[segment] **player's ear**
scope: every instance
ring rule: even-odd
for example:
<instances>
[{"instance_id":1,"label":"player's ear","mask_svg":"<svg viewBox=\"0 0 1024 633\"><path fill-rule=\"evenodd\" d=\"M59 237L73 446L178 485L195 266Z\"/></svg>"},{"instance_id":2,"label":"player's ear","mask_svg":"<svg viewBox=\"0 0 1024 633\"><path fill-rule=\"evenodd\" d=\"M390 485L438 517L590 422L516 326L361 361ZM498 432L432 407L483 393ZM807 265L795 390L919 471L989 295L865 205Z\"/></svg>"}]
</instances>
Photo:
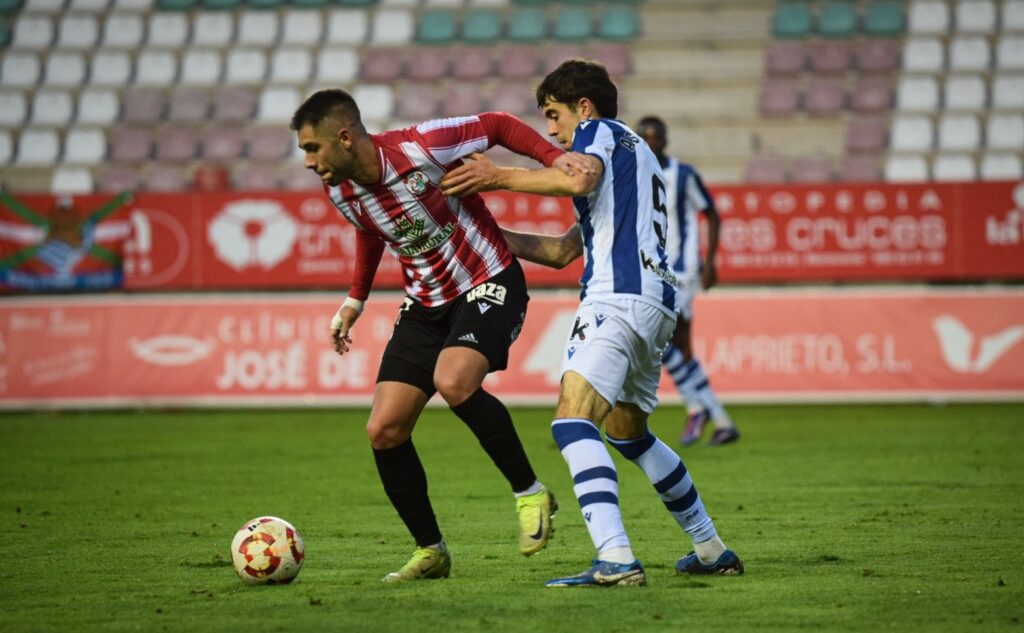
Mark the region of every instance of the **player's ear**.
<instances>
[{"instance_id":1,"label":"player's ear","mask_svg":"<svg viewBox=\"0 0 1024 633\"><path fill-rule=\"evenodd\" d=\"M339 144L346 149L350 149L353 142L353 133L346 127L340 127L337 132L336 138Z\"/></svg>"},{"instance_id":2,"label":"player's ear","mask_svg":"<svg viewBox=\"0 0 1024 633\"><path fill-rule=\"evenodd\" d=\"M576 104L576 108L580 115L581 119L586 119L597 116L600 116L596 110L592 101L586 97L581 97Z\"/></svg>"}]
</instances>

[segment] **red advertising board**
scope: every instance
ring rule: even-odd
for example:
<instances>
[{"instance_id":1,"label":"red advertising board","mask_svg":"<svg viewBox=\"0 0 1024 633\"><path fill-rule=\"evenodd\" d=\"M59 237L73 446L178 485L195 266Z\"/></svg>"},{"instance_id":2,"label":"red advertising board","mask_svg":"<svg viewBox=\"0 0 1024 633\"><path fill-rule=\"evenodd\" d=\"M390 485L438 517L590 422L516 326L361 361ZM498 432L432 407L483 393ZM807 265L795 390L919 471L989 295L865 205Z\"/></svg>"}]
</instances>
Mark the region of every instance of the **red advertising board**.
<instances>
[{"instance_id":1,"label":"red advertising board","mask_svg":"<svg viewBox=\"0 0 1024 633\"><path fill-rule=\"evenodd\" d=\"M716 187L713 192L723 220L718 264L722 282L759 283L819 281L1024 279L1024 183L1000 183L743 186ZM93 195L74 199L82 218L75 229L80 237L56 251L38 248L62 242L50 215L55 199L49 196L26 196L17 203L33 210L32 218L0 203L0 288L15 292L34 288L18 285L18 267L33 265L40 270L57 264L38 254L58 252L63 261L76 262L98 245L123 254L124 287L134 290L272 289L331 289L349 286L355 230L341 218L321 192L292 193L140 194L98 224L86 222L90 211L103 205L109 198ZM506 193L487 194L489 206L501 224L520 230L560 234L574 222L570 200ZM579 262L561 271L527 264L527 278L533 287L575 287L582 269ZM386 256L376 279L377 288L400 288L402 279L395 259Z\"/></svg>"},{"instance_id":2,"label":"red advertising board","mask_svg":"<svg viewBox=\"0 0 1024 633\"><path fill-rule=\"evenodd\" d=\"M329 322L337 305L336 296L280 293L253 295L165 295L11 298L0 303L0 408L90 406L187 405L235 406L367 404L372 393L377 367L401 301L399 293L379 293L372 298L353 332L353 351L338 357L326 342ZM1024 399L1024 291L954 289L939 291L903 289L888 291L757 291L715 292L698 298L694 346L718 392L728 401L913 400ZM572 327L577 301L570 291L535 293L524 330L512 350L508 370L489 377L486 386L505 401L552 404L557 392L564 342ZM679 401L667 378L660 393L668 401Z\"/></svg>"}]
</instances>

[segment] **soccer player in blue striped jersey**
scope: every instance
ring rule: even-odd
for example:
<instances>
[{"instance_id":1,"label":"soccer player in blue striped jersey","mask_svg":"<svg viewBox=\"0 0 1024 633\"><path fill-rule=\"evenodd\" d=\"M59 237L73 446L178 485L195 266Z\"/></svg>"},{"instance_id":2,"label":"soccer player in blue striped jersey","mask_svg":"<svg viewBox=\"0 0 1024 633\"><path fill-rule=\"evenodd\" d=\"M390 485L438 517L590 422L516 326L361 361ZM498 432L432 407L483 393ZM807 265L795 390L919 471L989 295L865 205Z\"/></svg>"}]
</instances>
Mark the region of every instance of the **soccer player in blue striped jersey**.
<instances>
[{"instance_id":1,"label":"soccer player in blue striped jersey","mask_svg":"<svg viewBox=\"0 0 1024 633\"><path fill-rule=\"evenodd\" d=\"M656 406L662 354L674 330L679 307L677 287L665 249L667 225L665 176L645 141L617 119L617 89L602 64L569 59L547 76L537 90L537 102L548 122L549 135L584 159L576 171L503 169L479 154L447 175L441 184L445 194L461 196L480 191L503 189L547 195L573 196L577 225L559 237L503 230L511 248L520 258L560 268L582 255L585 259L580 305L563 354L561 386L552 432L573 477L574 489L597 554L591 567L578 574L551 580L548 587L645 585L645 570L634 554L619 508L617 470L599 430L604 423L608 442L645 472L666 508L693 541L694 551L676 561L677 574L742 574L743 562L723 544L680 457L648 429L647 418Z\"/></svg>"},{"instance_id":2,"label":"soccer player in blue striped jersey","mask_svg":"<svg viewBox=\"0 0 1024 633\"><path fill-rule=\"evenodd\" d=\"M720 219L712 198L695 168L664 153L668 142L666 125L662 119L647 115L638 122L637 131L650 147L665 174L668 227L666 246L671 266L679 282L680 314L672 340L663 357L663 364L675 383L687 406L688 415L680 441L685 447L699 441L707 422L711 420L715 429L708 444L717 446L734 442L739 439L739 432L712 387L702 365L692 352L691 332L694 300L701 290L708 290L717 283L715 256L717 251ZM708 237L706 258L701 259L699 214L707 219Z\"/></svg>"}]
</instances>

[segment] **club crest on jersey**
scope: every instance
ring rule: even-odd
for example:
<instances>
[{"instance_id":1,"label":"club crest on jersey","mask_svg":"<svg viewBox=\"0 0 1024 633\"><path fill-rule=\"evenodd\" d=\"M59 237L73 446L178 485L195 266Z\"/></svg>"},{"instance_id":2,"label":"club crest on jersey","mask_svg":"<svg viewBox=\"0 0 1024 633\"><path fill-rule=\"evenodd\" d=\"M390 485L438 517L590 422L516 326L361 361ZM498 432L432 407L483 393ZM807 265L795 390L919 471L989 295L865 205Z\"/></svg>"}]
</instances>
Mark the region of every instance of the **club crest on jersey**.
<instances>
[{"instance_id":1,"label":"club crest on jersey","mask_svg":"<svg viewBox=\"0 0 1024 633\"><path fill-rule=\"evenodd\" d=\"M425 174L421 171L416 171L404 179L404 184L407 190L414 195L418 196L425 193L429 184L429 180Z\"/></svg>"}]
</instances>

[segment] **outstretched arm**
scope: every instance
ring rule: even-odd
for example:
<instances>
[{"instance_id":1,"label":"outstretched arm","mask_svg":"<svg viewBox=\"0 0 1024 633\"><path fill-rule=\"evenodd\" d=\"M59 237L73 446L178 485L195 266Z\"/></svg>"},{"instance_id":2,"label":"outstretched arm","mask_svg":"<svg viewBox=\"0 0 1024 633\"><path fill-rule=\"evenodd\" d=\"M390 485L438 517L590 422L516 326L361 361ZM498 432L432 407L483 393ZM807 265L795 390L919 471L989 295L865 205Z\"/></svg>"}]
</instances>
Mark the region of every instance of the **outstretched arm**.
<instances>
[{"instance_id":1,"label":"outstretched arm","mask_svg":"<svg viewBox=\"0 0 1024 633\"><path fill-rule=\"evenodd\" d=\"M570 174L556 167L530 170L500 167L481 154L471 154L463 165L449 172L440 183L444 195L461 197L485 191L504 190L555 196L579 196L588 194L596 188L603 173L603 164L595 157L583 154L570 154L577 160L586 165L586 169L576 169Z\"/></svg>"},{"instance_id":2,"label":"outstretched arm","mask_svg":"<svg viewBox=\"0 0 1024 633\"><path fill-rule=\"evenodd\" d=\"M350 331L361 314L364 303L368 296L383 253L384 245L383 241L368 233L357 230L356 241L355 268L353 274L353 281L348 296L333 316L330 328L330 337L333 349L341 356L349 351L349 347L352 342Z\"/></svg>"},{"instance_id":3,"label":"outstretched arm","mask_svg":"<svg viewBox=\"0 0 1024 633\"><path fill-rule=\"evenodd\" d=\"M502 231L511 251L517 256L525 260L558 269L563 268L583 254L583 247L580 229L578 224L574 224L570 229L560 236L519 232L502 227Z\"/></svg>"}]
</instances>

